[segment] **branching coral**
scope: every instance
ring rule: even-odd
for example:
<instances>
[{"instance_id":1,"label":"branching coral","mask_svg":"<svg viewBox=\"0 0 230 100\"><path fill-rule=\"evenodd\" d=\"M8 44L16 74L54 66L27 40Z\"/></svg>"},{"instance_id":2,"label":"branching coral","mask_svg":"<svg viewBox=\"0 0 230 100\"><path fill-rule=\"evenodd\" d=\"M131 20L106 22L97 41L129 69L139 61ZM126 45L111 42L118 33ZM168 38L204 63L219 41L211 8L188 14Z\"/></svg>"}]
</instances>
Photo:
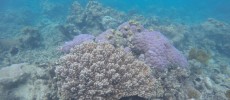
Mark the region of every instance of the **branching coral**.
<instances>
[{"instance_id":1,"label":"branching coral","mask_svg":"<svg viewBox=\"0 0 230 100\"><path fill-rule=\"evenodd\" d=\"M73 48L70 53L60 58L59 65L56 69L56 73L58 81L58 90L60 94L60 98L66 100L72 99L83 100L115 100L119 99L123 97L134 96L136 95L140 97L147 98L151 98L154 94L154 84L155 79L151 75L151 69L141 61L136 60L134 56L130 53L125 52L122 48L116 48L111 45L107 43L88 43L84 43Z\"/></svg>"}]
</instances>

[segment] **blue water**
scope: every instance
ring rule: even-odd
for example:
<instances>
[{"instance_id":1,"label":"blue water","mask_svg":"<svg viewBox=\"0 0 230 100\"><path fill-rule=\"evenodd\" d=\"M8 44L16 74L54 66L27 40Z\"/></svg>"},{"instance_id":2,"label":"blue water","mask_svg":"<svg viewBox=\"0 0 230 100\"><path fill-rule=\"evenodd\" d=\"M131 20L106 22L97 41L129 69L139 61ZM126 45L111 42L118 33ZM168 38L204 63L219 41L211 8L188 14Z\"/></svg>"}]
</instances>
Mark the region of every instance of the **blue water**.
<instances>
[{"instance_id":1,"label":"blue water","mask_svg":"<svg viewBox=\"0 0 230 100\"><path fill-rule=\"evenodd\" d=\"M165 0L163 1L155 0L105 0L98 0L102 3L106 6L107 6L111 7L120 11L123 11L127 13L132 12L146 16L158 16L171 19L178 20L179 20L186 23L198 22L206 20L208 18L214 18L225 21L230 22L230 12L229 14L230 9L229 4L230 6L230 1L228 0L174 0ZM51 13L58 17L59 16L66 15L71 4L74 0L47 0L43 1L35 0L1 0L1 3L0 12L3 13L9 10L18 11L26 10L36 16L42 16L43 3L46 2L51 3L55 5L61 5L59 10L58 8ZM86 4L87 0L79 0L82 4ZM36 20L37 17L32 16L28 18Z\"/></svg>"},{"instance_id":2,"label":"blue water","mask_svg":"<svg viewBox=\"0 0 230 100\"><path fill-rule=\"evenodd\" d=\"M130 0L124 0L120 1L116 0L101 0L103 3L119 10L125 11L128 12L131 10L136 10L137 12L142 14L146 16L150 16L154 15L175 19L181 19L185 22L197 22L202 21L208 18L215 18L229 22L230 16L230 6L229 8L230 1L228 0L165 0L161 1L157 0L135 0L130 2Z\"/></svg>"}]
</instances>

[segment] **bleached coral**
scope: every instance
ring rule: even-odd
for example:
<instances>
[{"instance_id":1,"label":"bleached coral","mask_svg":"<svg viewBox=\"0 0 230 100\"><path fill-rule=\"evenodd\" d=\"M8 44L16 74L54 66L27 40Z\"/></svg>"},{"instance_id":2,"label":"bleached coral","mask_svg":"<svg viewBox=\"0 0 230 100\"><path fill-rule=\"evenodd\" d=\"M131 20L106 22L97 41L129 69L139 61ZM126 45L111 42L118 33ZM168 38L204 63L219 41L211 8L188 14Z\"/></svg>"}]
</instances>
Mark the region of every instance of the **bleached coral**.
<instances>
[{"instance_id":1,"label":"bleached coral","mask_svg":"<svg viewBox=\"0 0 230 100\"><path fill-rule=\"evenodd\" d=\"M144 98L151 98L154 94L154 87L155 79L151 75L151 70L149 66L140 61L136 60L134 56L130 53L125 52L122 48L116 48L111 45L107 43L96 43L90 42L92 43L84 43L75 47L70 52L70 53L60 58L59 65L57 67L55 72L57 76L58 82L58 90L60 94L60 98L66 100L72 99L83 100L115 100L119 99L123 97L134 96L138 96Z\"/></svg>"}]
</instances>

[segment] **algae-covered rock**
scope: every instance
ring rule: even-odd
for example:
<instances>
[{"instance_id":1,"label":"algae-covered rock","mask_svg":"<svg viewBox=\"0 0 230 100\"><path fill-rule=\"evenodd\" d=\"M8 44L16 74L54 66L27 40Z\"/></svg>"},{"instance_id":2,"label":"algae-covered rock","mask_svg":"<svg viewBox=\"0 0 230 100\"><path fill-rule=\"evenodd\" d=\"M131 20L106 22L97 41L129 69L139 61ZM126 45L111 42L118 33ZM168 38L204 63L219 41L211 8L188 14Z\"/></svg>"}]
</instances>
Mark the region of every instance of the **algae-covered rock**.
<instances>
[{"instance_id":1,"label":"algae-covered rock","mask_svg":"<svg viewBox=\"0 0 230 100\"><path fill-rule=\"evenodd\" d=\"M225 94L225 95L229 100L230 98L230 90L227 90Z\"/></svg>"},{"instance_id":2,"label":"algae-covered rock","mask_svg":"<svg viewBox=\"0 0 230 100\"><path fill-rule=\"evenodd\" d=\"M49 81L49 76L48 69L46 68L39 67L36 65L31 65L26 63L23 63L19 64L14 64L10 66L5 67L1 69L0 70L0 100L48 100L48 97L47 97L51 92L50 86L47 84L51 81Z\"/></svg>"}]
</instances>

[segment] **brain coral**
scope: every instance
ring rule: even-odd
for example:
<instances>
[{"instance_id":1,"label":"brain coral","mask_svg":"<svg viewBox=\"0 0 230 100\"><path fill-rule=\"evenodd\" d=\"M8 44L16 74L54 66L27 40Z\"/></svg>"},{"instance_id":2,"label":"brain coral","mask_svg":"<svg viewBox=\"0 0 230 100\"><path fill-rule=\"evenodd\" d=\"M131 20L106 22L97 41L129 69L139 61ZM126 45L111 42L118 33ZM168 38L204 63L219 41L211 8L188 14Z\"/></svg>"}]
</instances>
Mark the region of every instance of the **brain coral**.
<instances>
[{"instance_id":1,"label":"brain coral","mask_svg":"<svg viewBox=\"0 0 230 100\"><path fill-rule=\"evenodd\" d=\"M168 39L159 32L153 31L146 31L139 33L135 34L132 40L135 50L136 49L144 54L146 63L150 64L151 66L156 68L163 69L167 68L171 66L183 67L187 67L188 65L188 63L185 57L172 45Z\"/></svg>"},{"instance_id":2,"label":"brain coral","mask_svg":"<svg viewBox=\"0 0 230 100\"><path fill-rule=\"evenodd\" d=\"M84 43L75 47L71 49L70 53L60 58L59 64L55 71L57 77L58 83L58 89L61 99L68 100L76 99L77 100L115 100L119 99L123 97L134 96L136 95L143 98L149 98L153 96L153 91L155 80L151 75L151 69L147 65L140 61L136 60L134 56L130 53L125 52L122 48L117 48L107 43L97 43Z\"/></svg>"}]
</instances>

